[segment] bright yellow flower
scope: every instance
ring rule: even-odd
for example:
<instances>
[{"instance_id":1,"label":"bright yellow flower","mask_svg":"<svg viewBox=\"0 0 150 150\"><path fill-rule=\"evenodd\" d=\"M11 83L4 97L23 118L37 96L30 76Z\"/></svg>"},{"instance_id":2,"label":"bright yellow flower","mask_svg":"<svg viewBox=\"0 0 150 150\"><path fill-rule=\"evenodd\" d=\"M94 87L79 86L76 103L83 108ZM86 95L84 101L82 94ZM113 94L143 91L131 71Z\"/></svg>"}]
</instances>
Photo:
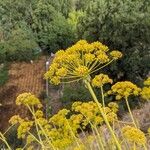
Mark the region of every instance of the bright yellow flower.
<instances>
[{"instance_id":1,"label":"bright yellow flower","mask_svg":"<svg viewBox=\"0 0 150 150\"><path fill-rule=\"evenodd\" d=\"M110 102L108 105L112 110L114 113L118 112L119 107L117 103L113 102Z\"/></svg>"},{"instance_id":2,"label":"bright yellow flower","mask_svg":"<svg viewBox=\"0 0 150 150\"><path fill-rule=\"evenodd\" d=\"M110 49L108 47L97 41L98 42L94 42L90 45L93 45L95 49L101 51L106 52Z\"/></svg>"},{"instance_id":3,"label":"bright yellow flower","mask_svg":"<svg viewBox=\"0 0 150 150\"><path fill-rule=\"evenodd\" d=\"M85 66L80 66L76 68L75 69L74 73L76 76L83 77L87 75L88 75L88 68Z\"/></svg>"},{"instance_id":4,"label":"bright yellow flower","mask_svg":"<svg viewBox=\"0 0 150 150\"><path fill-rule=\"evenodd\" d=\"M92 85L95 87L100 87L107 83L112 83L113 82L112 79L109 78L108 75L102 74L98 74L100 75L96 75L92 81Z\"/></svg>"},{"instance_id":5,"label":"bright yellow flower","mask_svg":"<svg viewBox=\"0 0 150 150\"><path fill-rule=\"evenodd\" d=\"M111 92L109 92L115 95L116 95L116 100L120 100L122 98L129 97L130 95L134 95L136 96L140 94L141 89L139 88L134 84L129 81L126 81L122 82L118 82L111 87Z\"/></svg>"},{"instance_id":6,"label":"bright yellow flower","mask_svg":"<svg viewBox=\"0 0 150 150\"><path fill-rule=\"evenodd\" d=\"M28 135L27 137L27 141L26 139L27 144L30 144L34 141L36 140L32 137L34 136Z\"/></svg>"},{"instance_id":7,"label":"bright yellow flower","mask_svg":"<svg viewBox=\"0 0 150 150\"><path fill-rule=\"evenodd\" d=\"M146 100L150 100L150 87L144 87L141 92L141 94L142 98Z\"/></svg>"},{"instance_id":8,"label":"bright yellow flower","mask_svg":"<svg viewBox=\"0 0 150 150\"><path fill-rule=\"evenodd\" d=\"M106 63L110 61L109 57L106 55L108 54L102 53L97 56L97 60L102 64Z\"/></svg>"},{"instance_id":9,"label":"bright yellow flower","mask_svg":"<svg viewBox=\"0 0 150 150\"><path fill-rule=\"evenodd\" d=\"M19 115L15 115L11 117L9 121L9 123L13 125L14 124L20 123L24 121L22 118L21 119Z\"/></svg>"},{"instance_id":10,"label":"bright yellow flower","mask_svg":"<svg viewBox=\"0 0 150 150\"><path fill-rule=\"evenodd\" d=\"M25 136L31 128L33 124L33 122L31 121L26 121L22 122L19 126L17 130L18 136L18 138L25 138Z\"/></svg>"},{"instance_id":11,"label":"bright yellow flower","mask_svg":"<svg viewBox=\"0 0 150 150\"><path fill-rule=\"evenodd\" d=\"M95 57L95 55L90 53L84 55L86 63L90 63L94 61Z\"/></svg>"},{"instance_id":12,"label":"bright yellow flower","mask_svg":"<svg viewBox=\"0 0 150 150\"><path fill-rule=\"evenodd\" d=\"M118 51L114 50L115 51L110 52L110 55L114 58L112 59L117 59L122 57L122 53Z\"/></svg>"},{"instance_id":13,"label":"bright yellow flower","mask_svg":"<svg viewBox=\"0 0 150 150\"><path fill-rule=\"evenodd\" d=\"M150 86L150 77L148 78L146 78L148 79L144 81L144 85L146 86Z\"/></svg>"},{"instance_id":14,"label":"bright yellow flower","mask_svg":"<svg viewBox=\"0 0 150 150\"><path fill-rule=\"evenodd\" d=\"M67 75L67 69L65 68L61 68L57 70L56 75L62 77L63 77Z\"/></svg>"},{"instance_id":15,"label":"bright yellow flower","mask_svg":"<svg viewBox=\"0 0 150 150\"><path fill-rule=\"evenodd\" d=\"M82 79L86 79L89 78L90 74L98 70L105 65L106 66L107 65L114 60L109 54L109 48L101 43L100 42L88 43L88 42L84 40L80 40L79 42L65 50L60 50L56 53L55 58L54 58L48 71L45 75L45 79L49 79L52 84L56 84L57 85L62 82L71 82L78 81Z\"/></svg>"},{"instance_id":16,"label":"bright yellow flower","mask_svg":"<svg viewBox=\"0 0 150 150\"><path fill-rule=\"evenodd\" d=\"M146 143L146 138L144 133L140 130L134 127L129 126L125 126L125 128L124 126L122 130L124 137L125 135L125 138L131 142L135 143L139 145L142 145Z\"/></svg>"},{"instance_id":17,"label":"bright yellow flower","mask_svg":"<svg viewBox=\"0 0 150 150\"><path fill-rule=\"evenodd\" d=\"M33 94L29 93L24 93L22 94L21 94L17 97L16 102L17 105L22 105L20 104L25 105L27 106L28 104L29 106L32 105L30 106L37 105L41 105L41 104L38 98L36 98Z\"/></svg>"},{"instance_id":18,"label":"bright yellow flower","mask_svg":"<svg viewBox=\"0 0 150 150\"><path fill-rule=\"evenodd\" d=\"M39 110L38 109L35 113L35 116L38 118L42 118L44 116L43 111Z\"/></svg>"},{"instance_id":19,"label":"bright yellow flower","mask_svg":"<svg viewBox=\"0 0 150 150\"><path fill-rule=\"evenodd\" d=\"M53 84L58 85L61 81L60 82L60 77L56 76L55 76L51 78L50 82Z\"/></svg>"}]
</instances>

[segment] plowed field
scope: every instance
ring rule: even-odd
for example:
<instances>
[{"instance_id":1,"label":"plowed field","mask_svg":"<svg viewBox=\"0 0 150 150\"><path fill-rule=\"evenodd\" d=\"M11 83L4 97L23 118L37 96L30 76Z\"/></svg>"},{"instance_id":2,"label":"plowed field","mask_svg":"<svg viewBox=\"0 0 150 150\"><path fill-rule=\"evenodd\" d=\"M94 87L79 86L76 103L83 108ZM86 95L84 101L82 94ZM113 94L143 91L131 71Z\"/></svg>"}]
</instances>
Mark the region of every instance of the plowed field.
<instances>
[{"instance_id":1,"label":"plowed field","mask_svg":"<svg viewBox=\"0 0 150 150\"><path fill-rule=\"evenodd\" d=\"M46 59L45 57L41 57L39 60L35 61L32 62L34 63L27 63L23 62L17 63L13 63L10 65L9 72L9 81L2 87L0 87L0 104L1 102L2 106L0 106L0 130L2 130L8 126L8 121L11 116L18 113L23 116L27 114L27 111L24 109L15 105L15 100L17 96L21 93L26 92L30 92L36 95L37 96L39 96L41 92L45 89L45 81L43 80L43 76L45 72L45 63Z\"/></svg>"}]
</instances>

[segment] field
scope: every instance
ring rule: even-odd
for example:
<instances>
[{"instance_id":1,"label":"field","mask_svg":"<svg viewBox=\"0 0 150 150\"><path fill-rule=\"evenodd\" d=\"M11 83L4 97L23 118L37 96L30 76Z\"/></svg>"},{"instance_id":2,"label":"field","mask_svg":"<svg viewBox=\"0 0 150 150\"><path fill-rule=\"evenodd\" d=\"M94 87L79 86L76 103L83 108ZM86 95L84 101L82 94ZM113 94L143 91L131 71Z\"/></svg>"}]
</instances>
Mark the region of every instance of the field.
<instances>
[{"instance_id":1,"label":"field","mask_svg":"<svg viewBox=\"0 0 150 150\"><path fill-rule=\"evenodd\" d=\"M18 62L20 63L12 63L9 68L9 79L5 86L1 87L0 88L0 101L1 105L0 114L0 130L2 130L8 126L8 122L9 118L15 114L19 114L24 116L27 112L23 109L20 107L19 109L15 104L15 100L17 96L21 93L26 92L30 92L34 94L39 97L42 91L44 91L45 87L45 82L43 78L43 76L45 72L45 63L46 59L45 57L41 57L40 60L36 61L35 61L32 63Z\"/></svg>"}]
</instances>

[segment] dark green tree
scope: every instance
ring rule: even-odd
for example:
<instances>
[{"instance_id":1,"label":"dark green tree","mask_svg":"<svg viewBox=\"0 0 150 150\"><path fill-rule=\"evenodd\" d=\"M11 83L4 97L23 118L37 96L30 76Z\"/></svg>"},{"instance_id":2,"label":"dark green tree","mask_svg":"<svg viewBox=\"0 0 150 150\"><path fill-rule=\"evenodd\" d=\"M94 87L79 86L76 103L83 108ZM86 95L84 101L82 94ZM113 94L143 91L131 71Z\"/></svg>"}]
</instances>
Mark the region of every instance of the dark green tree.
<instances>
[{"instance_id":1,"label":"dark green tree","mask_svg":"<svg viewBox=\"0 0 150 150\"><path fill-rule=\"evenodd\" d=\"M2 41L0 43L1 51L4 51L5 53L3 55L5 54L6 60L11 61L29 61L35 57L37 53L35 52L38 51L40 52L40 50L37 43L36 42L31 30L30 30L26 27L19 28L19 27L12 30L12 31L7 39L8 40Z\"/></svg>"},{"instance_id":2,"label":"dark green tree","mask_svg":"<svg viewBox=\"0 0 150 150\"><path fill-rule=\"evenodd\" d=\"M89 4L86 10L86 14L80 18L78 26L78 32L79 38L83 38L89 41L96 41L98 40L108 45L113 49L118 49L122 51L124 55L123 59L118 63L116 67L115 66L111 66L110 72L116 76L120 74L120 77L139 81L146 76L150 68L150 39L149 41L150 33L150 1L144 0L140 1L140 0L129 1L131 0L92 0Z\"/></svg>"},{"instance_id":3,"label":"dark green tree","mask_svg":"<svg viewBox=\"0 0 150 150\"><path fill-rule=\"evenodd\" d=\"M36 32L38 40L39 43L42 48L47 50L50 52L55 52L56 50L68 47L72 42L74 37L74 35L73 31L71 27L68 23L67 19L60 13L56 11L54 7L51 5L50 0L48 2L47 0L43 1L39 0L39 1L36 6L36 8L33 12L33 17L32 15L33 20L32 29Z\"/></svg>"},{"instance_id":4,"label":"dark green tree","mask_svg":"<svg viewBox=\"0 0 150 150\"><path fill-rule=\"evenodd\" d=\"M56 0L58 1L54 0L51 0L50 3L56 10L58 12L63 14L63 16L67 18L70 12L74 9L73 0Z\"/></svg>"}]
</instances>

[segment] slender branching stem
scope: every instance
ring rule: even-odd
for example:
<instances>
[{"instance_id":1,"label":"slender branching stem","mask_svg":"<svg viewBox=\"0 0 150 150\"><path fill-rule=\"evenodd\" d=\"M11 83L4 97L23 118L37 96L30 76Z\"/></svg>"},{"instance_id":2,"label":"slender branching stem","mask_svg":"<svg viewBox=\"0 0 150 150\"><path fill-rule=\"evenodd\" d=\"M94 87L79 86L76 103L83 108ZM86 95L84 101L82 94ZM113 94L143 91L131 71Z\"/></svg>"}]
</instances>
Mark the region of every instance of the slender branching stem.
<instances>
[{"instance_id":1,"label":"slender branching stem","mask_svg":"<svg viewBox=\"0 0 150 150\"><path fill-rule=\"evenodd\" d=\"M84 80L84 82L89 91L97 105L104 120L111 134L114 139L115 142L118 149L119 150L121 150L121 146L112 128L110 125L108 120L107 117L103 111L102 107L100 106L97 98L89 82L90 81Z\"/></svg>"}]
</instances>

